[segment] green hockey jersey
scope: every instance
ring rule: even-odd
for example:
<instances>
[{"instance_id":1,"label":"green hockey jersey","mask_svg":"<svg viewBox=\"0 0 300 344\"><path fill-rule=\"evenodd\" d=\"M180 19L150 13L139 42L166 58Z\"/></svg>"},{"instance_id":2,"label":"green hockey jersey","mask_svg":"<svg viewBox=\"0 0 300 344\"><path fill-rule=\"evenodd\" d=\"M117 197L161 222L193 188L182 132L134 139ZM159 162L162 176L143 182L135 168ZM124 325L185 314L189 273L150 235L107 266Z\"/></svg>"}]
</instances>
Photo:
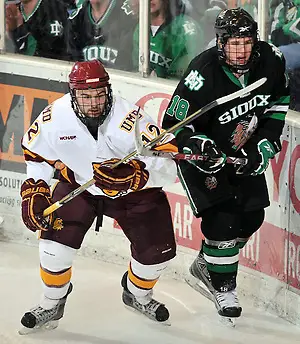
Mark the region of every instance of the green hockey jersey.
<instances>
[{"instance_id":1,"label":"green hockey jersey","mask_svg":"<svg viewBox=\"0 0 300 344\"><path fill-rule=\"evenodd\" d=\"M290 44L291 43L300 42L300 0L287 0L283 1L273 0L270 7L270 15L272 19L271 32L271 41L277 46Z\"/></svg>"},{"instance_id":2,"label":"green hockey jersey","mask_svg":"<svg viewBox=\"0 0 300 344\"><path fill-rule=\"evenodd\" d=\"M150 29L150 71L155 73L157 76L165 78L178 78L183 75L189 63L197 54L203 50L203 38L202 31L196 22L186 15L179 15L172 18L161 25L153 36ZM133 63L136 69L138 68L139 36L139 28L137 25L134 36Z\"/></svg>"}]
</instances>

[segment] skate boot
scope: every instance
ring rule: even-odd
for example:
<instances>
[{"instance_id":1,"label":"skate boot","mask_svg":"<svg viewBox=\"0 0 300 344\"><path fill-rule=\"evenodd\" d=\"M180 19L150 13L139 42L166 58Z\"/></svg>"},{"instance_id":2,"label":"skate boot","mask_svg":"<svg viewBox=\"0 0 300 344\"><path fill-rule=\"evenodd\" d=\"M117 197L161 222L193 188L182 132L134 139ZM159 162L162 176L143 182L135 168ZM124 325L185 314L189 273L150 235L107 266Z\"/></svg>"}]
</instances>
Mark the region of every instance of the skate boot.
<instances>
[{"instance_id":1,"label":"skate boot","mask_svg":"<svg viewBox=\"0 0 300 344\"><path fill-rule=\"evenodd\" d=\"M236 289L233 289L233 290L225 292L214 291L215 305L220 316L220 320L227 325L234 327L235 325L235 319L241 316L242 309L239 304L237 293Z\"/></svg>"},{"instance_id":2,"label":"skate boot","mask_svg":"<svg viewBox=\"0 0 300 344\"><path fill-rule=\"evenodd\" d=\"M239 304L237 293L236 289L233 289L233 290L225 292L221 292L217 291L214 292L215 298L215 304L218 311L219 315L226 317L235 318L239 317L241 315L242 309Z\"/></svg>"},{"instance_id":3,"label":"skate boot","mask_svg":"<svg viewBox=\"0 0 300 344\"><path fill-rule=\"evenodd\" d=\"M72 283L70 283L67 294L61 299L59 301L57 305L51 309L44 309L39 305L33 308L28 312L24 314L21 320L21 324L25 327L19 331L19 334L26 334L38 331L43 329L48 330L55 329L58 325L58 320L62 318L64 314L64 310L66 302L68 296L72 291L73 287Z\"/></svg>"},{"instance_id":4,"label":"skate boot","mask_svg":"<svg viewBox=\"0 0 300 344\"><path fill-rule=\"evenodd\" d=\"M191 278L190 276L186 278L186 282L193 288L204 296L211 300L212 301L214 301L213 295L214 291L206 264L203 253L200 251L198 255L192 264L189 269L189 271L192 276Z\"/></svg>"},{"instance_id":5,"label":"skate boot","mask_svg":"<svg viewBox=\"0 0 300 344\"><path fill-rule=\"evenodd\" d=\"M152 320L159 322L166 322L169 317L169 312L165 305L159 302L152 298L152 291L145 297L139 298L135 296L128 290L127 285L127 279L128 271L123 276L121 282L123 289L122 299L125 305L130 307L145 315ZM169 322L165 324L170 325Z\"/></svg>"},{"instance_id":6,"label":"skate boot","mask_svg":"<svg viewBox=\"0 0 300 344\"><path fill-rule=\"evenodd\" d=\"M235 326L235 321L231 318L236 318L241 315L242 309L239 304L236 289L230 291L224 292L220 292L214 289L207 269L206 264L203 253L200 251L197 257L194 261L190 267L189 271L193 277L185 279L187 283L204 296L215 303L218 313L222 317L219 319L227 325L231 326Z\"/></svg>"}]
</instances>

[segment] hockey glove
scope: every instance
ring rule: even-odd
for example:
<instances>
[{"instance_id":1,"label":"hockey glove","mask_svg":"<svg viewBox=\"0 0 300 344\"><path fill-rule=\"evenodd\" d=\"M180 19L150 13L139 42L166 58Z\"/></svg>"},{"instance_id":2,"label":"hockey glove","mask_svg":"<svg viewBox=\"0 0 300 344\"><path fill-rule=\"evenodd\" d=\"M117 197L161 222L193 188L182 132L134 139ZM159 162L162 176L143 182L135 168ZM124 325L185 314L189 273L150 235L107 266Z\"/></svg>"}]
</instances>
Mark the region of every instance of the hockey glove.
<instances>
[{"instance_id":1,"label":"hockey glove","mask_svg":"<svg viewBox=\"0 0 300 344\"><path fill-rule=\"evenodd\" d=\"M183 152L187 154L199 154L204 156L205 160L188 160L188 162L196 166L200 170L205 173L209 173L209 174L218 172L224 165L226 161L226 155L215 145L214 141L210 139L206 136L202 134L198 134L194 133L189 139L183 148Z\"/></svg>"},{"instance_id":2,"label":"hockey glove","mask_svg":"<svg viewBox=\"0 0 300 344\"><path fill-rule=\"evenodd\" d=\"M123 191L127 191L130 189L134 191L142 189L146 184L149 178L149 172L145 168L146 166L144 162L135 159L131 160L127 163L122 163L114 168L110 167L121 159L111 159L100 163L93 163L95 185L101 189L108 190Z\"/></svg>"},{"instance_id":3,"label":"hockey glove","mask_svg":"<svg viewBox=\"0 0 300 344\"><path fill-rule=\"evenodd\" d=\"M21 206L22 210L22 217L23 221L27 228L34 232L37 230L47 230L52 224L54 220L54 216L52 212L46 219L43 215L43 211L52 204L49 185L43 180L41 179L35 182L33 178L29 178L22 183L21 190L21 194L22 202Z\"/></svg>"},{"instance_id":4,"label":"hockey glove","mask_svg":"<svg viewBox=\"0 0 300 344\"><path fill-rule=\"evenodd\" d=\"M263 174L266 170L269 164L269 160L273 158L281 149L281 145L279 141L273 144L266 139L262 139L258 140L252 140L247 142L241 151L248 160L247 165L241 166L237 169L237 174L247 176L251 175L252 176Z\"/></svg>"}]
</instances>

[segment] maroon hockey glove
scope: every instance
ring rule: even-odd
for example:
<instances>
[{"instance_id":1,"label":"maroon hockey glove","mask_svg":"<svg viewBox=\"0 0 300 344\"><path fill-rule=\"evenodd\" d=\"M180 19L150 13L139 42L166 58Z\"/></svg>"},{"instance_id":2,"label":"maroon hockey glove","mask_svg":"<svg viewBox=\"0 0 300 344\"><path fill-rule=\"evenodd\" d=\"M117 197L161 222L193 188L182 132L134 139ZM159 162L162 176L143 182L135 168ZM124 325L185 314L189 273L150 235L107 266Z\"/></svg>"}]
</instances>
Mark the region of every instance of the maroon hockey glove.
<instances>
[{"instance_id":1,"label":"maroon hockey glove","mask_svg":"<svg viewBox=\"0 0 300 344\"><path fill-rule=\"evenodd\" d=\"M47 230L53 221L53 213L46 218L42 215L44 210L52 204L51 200L50 189L47 183L40 179L36 182L31 177L23 182L21 188L22 206L22 217L23 221L27 228L34 232L37 230Z\"/></svg>"},{"instance_id":2,"label":"maroon hockey glove","mask_svg":"<svg viewBox=\"0 0 300 344\"><path fill-rule=\"evenodd\" d=\"M144 162L135 159L131 160L127 163L122 163L114 168L109 167L121 160L119 159L111 159L100 163L93 163L95 185L101 189L109 190L122 191L126 191L130 189L134 191L142 189L146 184L149 178L149 172L145 168L146 166Z\"/></svg>"}]
</instances>

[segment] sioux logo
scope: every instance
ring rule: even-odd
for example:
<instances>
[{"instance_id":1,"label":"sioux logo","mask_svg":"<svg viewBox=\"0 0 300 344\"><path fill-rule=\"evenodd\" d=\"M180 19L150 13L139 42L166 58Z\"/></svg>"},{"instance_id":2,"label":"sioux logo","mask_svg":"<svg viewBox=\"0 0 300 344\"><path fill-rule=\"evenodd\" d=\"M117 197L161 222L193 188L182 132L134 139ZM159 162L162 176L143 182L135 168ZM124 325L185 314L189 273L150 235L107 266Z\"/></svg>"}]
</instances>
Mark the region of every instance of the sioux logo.
<instances>
[{"instance_id":1,"label":"sioux logo","mask_svg":"<svg viewBox=\"0 0 300 344\"><path fill-rule=\"evenodd\" d=\"M151 62L158 65L159 66L167 68L169 68L171 63L172 63L172 59L165 57L155 52L151 51L150 52L150 62Z\"/></svg>"},{"instance_id":2,"label":"sioux logo","mask_svg":"<svg viewBox=\"0 0 300 344\"><path fill-rule=\"evenodd\" d=\"M73 136L62 136L61 135L60 140L64 140L62 141L67 140L72 140L76 139L76 135L71 135Z\"/></svg>"},{"instance_id":3,"label":"sioux logo","mask_svg":"<svg viewBox=\"0 0 300 344\"><path fill-rule=\"evenodd\" d=\"M89 46L84 48L83 50L84 60L86 61L90 61L95 59L99 59L104 62L109 62L113 64L116 62L116 59L118 55L118 50L108 47L104 46L92 45L94 46Z\"/></svg>"},{"instance_id":4,"label":"sioux logo","mask_svg":"<svg viewBox=\"0 0 300 344\"><path fill-rule=\"evenodd\" d=\"M246 114L250 111L254 109L256 107L265 107L269 104L268 99L272 96L270 95L257 95L248 101L232 108L228 111L223 114L218 118L221 124L225 124L241 116Z\"/></svg>"}]
</instances>

